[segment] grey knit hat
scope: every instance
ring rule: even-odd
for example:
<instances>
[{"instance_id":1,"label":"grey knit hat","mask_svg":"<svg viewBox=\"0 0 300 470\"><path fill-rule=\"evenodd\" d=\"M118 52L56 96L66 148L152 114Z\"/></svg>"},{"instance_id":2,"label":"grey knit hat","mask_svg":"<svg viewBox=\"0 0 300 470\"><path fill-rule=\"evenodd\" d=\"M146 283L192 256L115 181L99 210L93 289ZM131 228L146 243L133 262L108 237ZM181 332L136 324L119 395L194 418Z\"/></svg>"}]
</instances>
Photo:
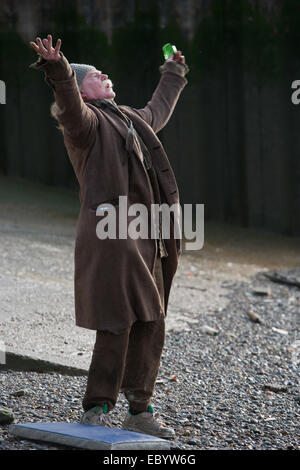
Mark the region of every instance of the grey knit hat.
<instances>
[{"instance_id":1,"label":"grey knit hat","mask_svg":"<svg viewBox=\"0 0 300 470\"><path fill-rule=\"evenodd\" d=\"M93 66L84 64L70 63L71 68L75 71L77 83L78 83L78 87L80 88L83 80L86 74L91 70L95 70L97 69Z\"/></svg>"}]
</instances>

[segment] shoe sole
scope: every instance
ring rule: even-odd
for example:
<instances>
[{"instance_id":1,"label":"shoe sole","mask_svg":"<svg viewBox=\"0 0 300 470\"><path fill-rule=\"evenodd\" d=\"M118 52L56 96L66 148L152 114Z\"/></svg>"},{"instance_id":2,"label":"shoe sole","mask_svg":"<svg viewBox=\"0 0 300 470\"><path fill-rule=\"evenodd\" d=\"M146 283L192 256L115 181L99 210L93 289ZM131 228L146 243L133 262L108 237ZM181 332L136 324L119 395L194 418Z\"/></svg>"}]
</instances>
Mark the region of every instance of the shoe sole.
<instances>
[{"instance_id":1,"label":"shoe sole","mask_svg":"<svg viewBox=\"0 0 300 470\"><path fill-rule=\"evenodd\" d=\"M149 435L163 439L173 440L176 437L174 433L174 435L162 435L152 434L144 432L143 432L139 429L132 427L123 427L124 430L128 430L130 431L139 433Z\"/></svg>"}]
</instances>

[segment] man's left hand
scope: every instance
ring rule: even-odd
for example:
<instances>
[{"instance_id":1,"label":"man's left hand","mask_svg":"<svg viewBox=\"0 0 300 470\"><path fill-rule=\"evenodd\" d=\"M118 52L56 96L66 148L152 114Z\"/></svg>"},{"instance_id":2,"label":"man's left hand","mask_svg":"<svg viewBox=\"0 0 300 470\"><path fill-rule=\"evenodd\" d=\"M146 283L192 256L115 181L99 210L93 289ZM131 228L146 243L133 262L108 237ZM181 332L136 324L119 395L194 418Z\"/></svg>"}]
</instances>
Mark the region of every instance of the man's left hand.
<instances>
[{"instance_id":1,"label":"man's left hand","mask_svg":"<svg viewBox=\"0 0 300 470\"><path fill-rule=\"evenodd\" d=\"M185 58L182 54L182 53L179 49L174 56L174 54L171 54L170 58L165 62L175 61L183 63L185 63Z\"/></svg>"}]
</instances>

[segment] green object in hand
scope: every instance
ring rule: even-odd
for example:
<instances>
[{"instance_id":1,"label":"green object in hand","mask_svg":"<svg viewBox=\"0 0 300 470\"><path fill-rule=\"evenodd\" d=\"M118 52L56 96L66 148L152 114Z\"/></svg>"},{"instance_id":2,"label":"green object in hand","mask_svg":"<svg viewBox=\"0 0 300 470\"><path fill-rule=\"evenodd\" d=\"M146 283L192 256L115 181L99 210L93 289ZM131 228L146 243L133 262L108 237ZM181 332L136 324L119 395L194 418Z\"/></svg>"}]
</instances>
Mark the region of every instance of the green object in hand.
<instances>
[{"instance_id":1,"label":"green object in hand","mask_svg":"<svg viewBox=\"0 0 300 470\"><path fill-rule=\"evenodd\" d=\"M171 44L172 43L167 43L162 47L165 60L167 60L169 59L171 54L176 54L177 50L176 46Z\"/></svg>"}]
</instances>

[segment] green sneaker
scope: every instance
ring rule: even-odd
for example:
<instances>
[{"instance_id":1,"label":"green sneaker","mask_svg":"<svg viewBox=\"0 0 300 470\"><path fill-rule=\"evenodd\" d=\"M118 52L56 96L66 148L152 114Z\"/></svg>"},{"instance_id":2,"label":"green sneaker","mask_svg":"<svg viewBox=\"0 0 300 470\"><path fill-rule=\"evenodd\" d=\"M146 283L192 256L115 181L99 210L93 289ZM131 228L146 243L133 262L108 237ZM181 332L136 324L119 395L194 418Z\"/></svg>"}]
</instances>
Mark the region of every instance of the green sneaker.
<instances>
[{"instance_id":1,"label":"green sneaker","mask_svg":"<svg viewBox=\"0 0 300 470\"><path fill-rule=\"evenodd\" d=\"M96 425L112 428L112 423L110 418L108 415L108 408L106 404L102 407L103 406L96 406L85 412L82 417L80 422L81 424Z\"/></svg>"},{"instance_id":2,"label":"green sneaker","mask_svg":"<svg viewBox=\"0 0 300 470\"><path fill-rule=\"evenodd\" d=\"M149 411L143 412L136 415L130 415L129 411L123 423L123 429L124 429L144 434L152 435L164 439L172 439L175 437L175 433L173 429L167 427L154 418L152 408L150 405L148 408Z\"/></svg>"}]
</instances>

